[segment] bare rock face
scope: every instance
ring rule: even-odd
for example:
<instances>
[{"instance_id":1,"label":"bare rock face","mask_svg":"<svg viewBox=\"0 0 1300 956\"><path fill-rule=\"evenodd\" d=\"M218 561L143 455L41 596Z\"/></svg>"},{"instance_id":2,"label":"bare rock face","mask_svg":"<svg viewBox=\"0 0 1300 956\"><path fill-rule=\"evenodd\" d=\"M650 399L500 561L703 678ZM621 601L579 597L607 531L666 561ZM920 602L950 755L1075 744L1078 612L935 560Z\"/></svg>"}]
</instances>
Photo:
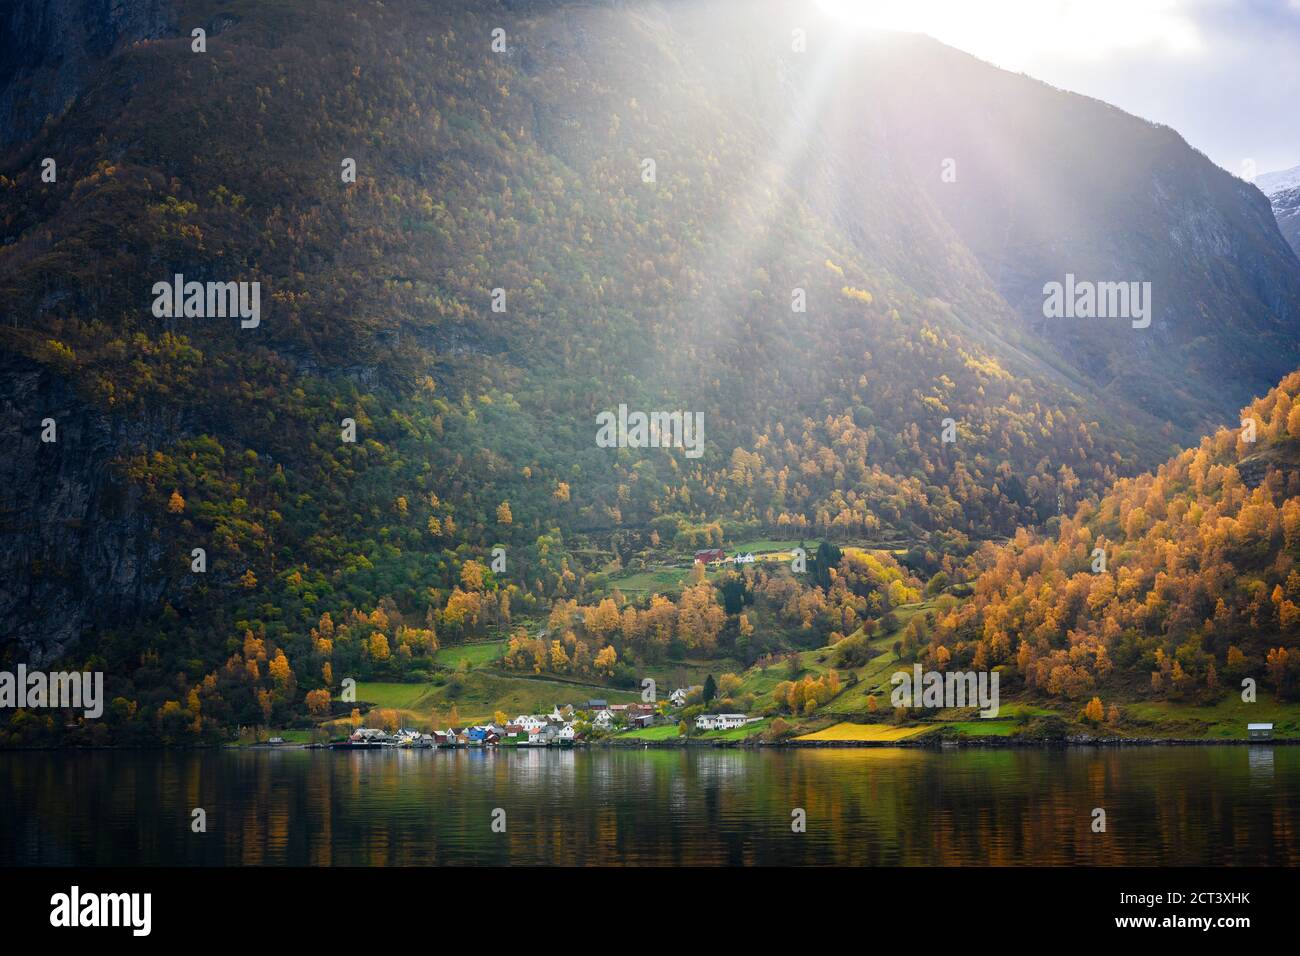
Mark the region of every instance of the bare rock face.
<instances>
[{"instance_id":1,"label":"bare rock face","mask_svg":"<svg viewBox=\"0 0 1300 956\"><path fill-rule=\"evenodd\" d=\"M39 131L47 117L58 117L79 94L95 65L121 46L145 39L155 39L175 33L174 17L167 0L13 0L0 6L0 150L28 140Z\"/></svg>"},{"instance_id":2,"label":"bare rock face","mask_svg":"<svg viewBox=\"0 0 1300 956\"><path fill-rule=\"evenodd\" d=\"M23 656L36 665L52 660L84 634L146 608L159 606L167 582L159 571L163 548L138 505L142 489L130 485L119 472L116 460L131 449L146 446L168 429L157 421L111 419L86 403L64 380L50 370L13 355L0 358L0 379L6 383L0 398L0 574L0 654L16 642ZM47 418L54 421L53 442L41 440Z\"/></svg>"},{"instance_id":3,"label":"bare rock face","mask_svg":"<svg viewBox=\"0 0 1300 956\"><path fill-rule=\"evenodd\" d=\"M1275 192L1270 197L1274 214L1281 232L1293 249L1300 255L1300 186Z\"/></svg>"}]
</instances>

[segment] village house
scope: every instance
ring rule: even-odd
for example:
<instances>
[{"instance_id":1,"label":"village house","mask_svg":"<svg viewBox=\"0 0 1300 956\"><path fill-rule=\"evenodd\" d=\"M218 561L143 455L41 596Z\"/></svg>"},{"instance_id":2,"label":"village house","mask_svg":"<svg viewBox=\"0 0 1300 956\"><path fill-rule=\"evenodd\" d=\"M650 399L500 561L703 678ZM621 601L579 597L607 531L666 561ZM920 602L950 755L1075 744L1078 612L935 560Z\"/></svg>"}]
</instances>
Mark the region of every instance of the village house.
<instances>
[{"instance_id":1,"label":"village house","mask_svg":"<svg viewBox=\"0 0 1300 956\"><path fill-rule=\"evenodd\" d=\"M517 724L511 723L507 723L500 731L500 738L503 743L514 744L527 744L529 739L529 730Z\"/></svg>"},{"instance_id":2,"label":"village house","mask_svg":"<svg viewBox=\"0 0 1300 956\"><path fill-rule=\"evenodd\" d=\"M535 715L518 715L511 724L530 731L546 724L546 718Z\"/></svg>"},{"instance_id":3,"label":"village house","mask_svg":"<svg viewBox=\"0 0 1300 956\"><path fill-rule=\"evenodd\" d=\"M703 549L695 552L694 559L694 563L699 564L709 564L726 560L726 552L721 549Z\"/></svg>"},{"instance_id":4,"label":"village house","mask_svg":"<svg viewBox=\"0 0 1300 956\"><path fill-rule=\"evenodd\" d=\"M677 688L670 694L668 699L670 704L675 707L681 707L685 705L689 693L687 689L683 688Z\"/></svg>"},{"instance_id":5,"label":"village house","mask_svg":"<svg viewBox=\"0 0 1300 956\"><path fill-rule=\"evenodd\" d=\"M735 729L743 726L752 719L743 714L703 714L696 717L696 730L726 730Z\"/></svg>"},{"instance_id":6,"label":"village house","mask_svg":"<svg viewBox=\"0 0 1300 956\"><path fill-rule=\"evenodd\" d=\"M654 712L654 705L646 703L641 703L616 704L609 705L609 709L616 716L621 715L629 717L639 714L650 713Z\"/></svg>"},{"instance_id":7,"label":"village house","mask_svg":"<svg viewBox=\"0 0 1300 956\"><path fill-rule=\"evenodd\" d=\"M530 746L545 746L555 741L561 728L555 724L547 724L530 732L528 741Z\"/></svg>"}]
</instances>

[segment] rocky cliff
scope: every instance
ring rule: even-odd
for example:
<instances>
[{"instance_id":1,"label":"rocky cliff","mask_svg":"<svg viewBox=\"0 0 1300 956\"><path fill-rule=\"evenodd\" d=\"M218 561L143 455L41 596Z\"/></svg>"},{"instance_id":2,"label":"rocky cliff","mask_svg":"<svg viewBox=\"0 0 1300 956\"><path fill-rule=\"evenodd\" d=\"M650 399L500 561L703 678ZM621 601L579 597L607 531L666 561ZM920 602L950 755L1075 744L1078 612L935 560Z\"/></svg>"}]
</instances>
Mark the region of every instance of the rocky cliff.
<instances>
[{"instance_id":1,"label":"rocky cliff","mask_svg":"<svg viewBox=\"0 0 1300 956\"><path fill-rule=\"evenodd\" d=\"M125 480L119 466L123 455L156 447L180 429L165 409L140 417L111 416L89 405L59 372L14 354L0 355L0 445L5 451L0 462L0 643L15 641L26 647L36 665L52 660L77 639L159 604L167 584L159 569L162 544L139 505L143 489Z\"/></svg>"},{"instance_id":2,"label":"rocky cliff","mask_svg":"<svg viewBox=\"0 0 1300 956\"><path fill-rule=\"evenodd\" d=\"M0 150L30 139L48 119L60 116L82 91L98 63L121 47L140 40L155 39L175 32L173 15L166 0L12 0L0 6Z\"/></svg>"},{"instance_id":3,"label":"rocky cliff","mask_svg":"<svg viewBox=\"0 0 1300 956\"><path fill-rule=\"evenodd\" d=\"M1300 255L1300 186L1279 191L1270 196L1273 212L1281 232L1293 249Z\"/></svg>"}]
</instances>

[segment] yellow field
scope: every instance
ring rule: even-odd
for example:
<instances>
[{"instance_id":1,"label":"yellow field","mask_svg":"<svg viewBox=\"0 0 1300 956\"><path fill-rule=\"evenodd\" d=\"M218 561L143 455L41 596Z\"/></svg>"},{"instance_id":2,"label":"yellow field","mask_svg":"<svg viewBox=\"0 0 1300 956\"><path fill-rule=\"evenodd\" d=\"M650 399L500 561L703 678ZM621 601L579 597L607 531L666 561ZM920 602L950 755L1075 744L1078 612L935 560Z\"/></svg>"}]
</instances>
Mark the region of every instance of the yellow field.
<instances>
[{"instance_id":1,"label":"yellow field","mask_svg":"<svg viewBox=\"0 0 1300 956\"><path fill-rule=\"evenodd\" d=\"M926 732L932 727L900 727L882 724L861 724L842 722L817 732L793 738L800 741L895 741Z\"/></svg>"}]
</instances>

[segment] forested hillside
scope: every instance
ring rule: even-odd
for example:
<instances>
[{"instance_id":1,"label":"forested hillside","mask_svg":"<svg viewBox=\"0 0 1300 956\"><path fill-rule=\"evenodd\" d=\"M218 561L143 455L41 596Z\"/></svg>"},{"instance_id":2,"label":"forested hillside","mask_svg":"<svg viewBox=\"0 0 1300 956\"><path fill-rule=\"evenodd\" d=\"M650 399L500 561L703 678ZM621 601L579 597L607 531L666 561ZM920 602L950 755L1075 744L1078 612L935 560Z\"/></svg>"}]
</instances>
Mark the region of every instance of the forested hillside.
<instances>
[{"instance_id":1,"label":"forested hillside","mask_svg":"<svg viewBox=\"0 0 1300 956\"><path fill-rule=\"evenodd\" d=\"M743 664L789 647L815 646L920 593L924 578L967 557L978 542L1043 525L1171 453L1193 423L1232 407L1232 394L1165 395L1158 409L1063 349L1008 304L981 244L933 192L947 149L898 120L920 104L856 96L854 60L825 25L807 24L809 50L793 53L789 17L662 5L178 1L99 60L70 99L0 161L0 362L7 457L0 464L2 658L106 669L118 723L141 735L217 735L233 724L301 716L309 692L336 691L342 675L404 677L431 673L438 648L488 634L513 635L512 666L615 678L607 646L624 666L677 654L734 654ZM784 584L763 574L731 589L697 582L669 598L613 593L618 572L761 535L856 544L905 541L912 566L873 556L854 586ZM1215 284L1220 299L1249 286L1265 331L1248 347L1198 318L1195 348L1228 350L1255 375L1293 365L1296 279L1272 267ZM705 453L597 447L596 414L619 406L703 413ZM261 283L262 320L156 316L152 286L179 274L187 280ZM1225 242L1268 245L1249 199L1217 186L1207 200ZM1161 355L1120 322L1102 331L1108 352ZM1160 163L1195 161L1186 146L1139 122L1124 135L1161 137ZM1184 288L1164 324L1214 309ZM927 54L965 76L967 59L936 45ZM1106 184L1089 179L1072 202L1099 202ZM1183 240L1144 236L1179 263ZM495 546L504 547L505 571L490 571ZM206 29L206 49L193 50L193 26Z\"/></svg>"},{"instance_id":2,"label":"forested hillside","mask_svg":"<svg viewBox=\"0 0 1300 956\"><path fill-rule=\"evenodd\" d=\"M1291 700L1300 690L1300 436L1300 372L1242 411L1243 429L1222 429L1151 473L1121 481L1097 503L1086 503L1050 537L1021 531L1009 545L982 556L992 565L974 580L974 597L938 621L930 650L945 646L955 663L1002 667L1030 690L1076 700L1103 688L1123 695L1206 702L1239 690L1245 676Z\"/></svg>"}]
</instances>

